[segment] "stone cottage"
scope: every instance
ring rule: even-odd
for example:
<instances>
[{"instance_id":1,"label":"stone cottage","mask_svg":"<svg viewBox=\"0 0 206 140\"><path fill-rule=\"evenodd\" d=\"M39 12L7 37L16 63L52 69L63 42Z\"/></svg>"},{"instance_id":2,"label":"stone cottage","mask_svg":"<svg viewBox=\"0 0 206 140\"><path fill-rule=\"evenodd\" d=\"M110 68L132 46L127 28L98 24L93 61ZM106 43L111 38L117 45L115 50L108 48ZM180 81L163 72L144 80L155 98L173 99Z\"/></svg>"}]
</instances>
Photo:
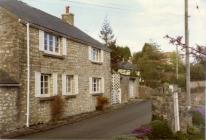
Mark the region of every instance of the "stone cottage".
<instances>
[{"instance_id":1,"label":"stone cottage","mask_svg":"<svg viewBox=\"0 0 206 140\"><path fill-rule=\"evenodd\" d=\"M123 102L127 102L131 99L138 98L139 96L139 76L139 72L136 66L137 65L132 64L132 62L130 61L123 61L118 64L118 72L120 75L120 80L121 94L122 98L121 101Z\"/></svg>"},{"instance_id":2,"label":"stone cottage","mask_svg":"<svg viewBox=\"0 0 206 140\"><path fill-rule=\"evenodd\" d=\"M51 103L56 96L59 95L64 103L64 116L69 116L86 112L94 111L96 104L96 96L104 96L110 98L111 73L110 62L110 50L102 44L91 37L74 26L74 15L70 13L69 7L66 7L66 13L62 15L62 20L56 17L48 14L38 9L32 7L18 0L0 0L0 130L5 131L13 129L17 127L29 126L34 124L47 122L51 120Z\"/></svg>"},{"instance_id":3,"label":"stone cottage","mask_svg":"<svg viewBox=\"0 0 206 140\"><path fill-rule=\"evenodd\" d=\"M112 76L112 96L111 94L112 100L112 104L121 103L125 103L135 98L139 98L139 77L140 73L137 67L130 61L123 61L118 63L118 71L113 73Z\"/></svg>"}]
</instances>

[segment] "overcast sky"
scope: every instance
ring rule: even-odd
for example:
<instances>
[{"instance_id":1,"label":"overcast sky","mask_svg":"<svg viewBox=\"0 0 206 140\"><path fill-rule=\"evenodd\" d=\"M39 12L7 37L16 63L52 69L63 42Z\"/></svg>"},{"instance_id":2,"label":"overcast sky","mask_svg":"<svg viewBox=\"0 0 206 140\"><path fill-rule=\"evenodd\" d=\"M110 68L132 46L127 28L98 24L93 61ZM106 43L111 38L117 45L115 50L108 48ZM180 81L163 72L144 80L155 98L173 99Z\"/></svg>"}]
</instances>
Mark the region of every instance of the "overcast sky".
<instances>
[{"instance_id":1,"label":"overcast sky","mask_svg":"<svg viewBox=\"0 0 206 140\"><path fill-rule=\"evenodd\" d=\"M100 40L99 36L99 32L102 24L105 18L108 17L114 33L117 39L118 45L129 46L132 52L140 51L142 48L145 42L149 42L153 41L158 43L163 51L170 51L174 50L174 46L168 45L168 41L162 38L167 34L173 36L184 35L184 0L112 0L74 0L70 1L66 0L21 0L32 6L47 12L58 17L61 17L61 14L65 12L65 6L70 5L71 7L71 12L75 14L75 26L76 26L96 39ZM189 0L190 28L190 44L193 45L197 44L206 45L206 0ZM195 8L198 4L199 9Z\"/></svg>"}]
</instances>

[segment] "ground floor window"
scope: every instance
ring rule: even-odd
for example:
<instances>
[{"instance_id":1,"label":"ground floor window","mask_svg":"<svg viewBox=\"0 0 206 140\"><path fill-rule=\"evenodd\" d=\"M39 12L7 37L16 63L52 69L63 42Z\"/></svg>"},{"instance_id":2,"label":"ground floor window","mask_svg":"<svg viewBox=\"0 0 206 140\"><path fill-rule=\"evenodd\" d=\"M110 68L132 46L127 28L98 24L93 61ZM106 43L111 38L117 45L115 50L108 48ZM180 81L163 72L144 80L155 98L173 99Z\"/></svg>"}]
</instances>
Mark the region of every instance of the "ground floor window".
<instances>
[{"instance_id":1,"label":"ground floor window","mask_svg":"<svg viewBox=\"0 0 206 140\"><path fill-rule=\"evenodd\" d=\"M67 75L66 78L66 93L69 95L74 94L74 76L70 75Z\"/></svg>"},{"instance_id":2,"label":"ground floor window","mask_svg":"<svg viewBox=\"0 0 206 140\"><path fill-rule=\"evenodd\" d=\"M92 92L95 93L101 93L102 85L102 78L92 78Z\"/></svg>"},{"instance_id":3,"label":"ground floor window","mask_svg":"<svg viewBox=\"0 0 206 140\"><path fill-rule=\"evenodd\" d=\"M52 75L45 74L41 74L41 95L49 95L50 91L51 76Z\"/></svg>"},{"instance_id":4,"label":"ground floor window","mask_svg":"<svg viewBox=\"0 0 206 140\"><path fill-rule=\"evenodd\" d=\"M35 72L35 96L38 97L45 97L56 96L58 93L58 74L56 73L49 74L47 73Z\"/></svg>"},{"instance_id":5,"label":"ground floor window","mask_svg":"<svg viewBox=\"0 0 206 140\"><path fill-rule=\"evenodd\" d=\"M76 95L79 93L79 89L78 84L79 86L78 81L78 75L72 75L62 74L62 95L68 96L73 95L71 96Z\"/></svg>"}]
</instances>

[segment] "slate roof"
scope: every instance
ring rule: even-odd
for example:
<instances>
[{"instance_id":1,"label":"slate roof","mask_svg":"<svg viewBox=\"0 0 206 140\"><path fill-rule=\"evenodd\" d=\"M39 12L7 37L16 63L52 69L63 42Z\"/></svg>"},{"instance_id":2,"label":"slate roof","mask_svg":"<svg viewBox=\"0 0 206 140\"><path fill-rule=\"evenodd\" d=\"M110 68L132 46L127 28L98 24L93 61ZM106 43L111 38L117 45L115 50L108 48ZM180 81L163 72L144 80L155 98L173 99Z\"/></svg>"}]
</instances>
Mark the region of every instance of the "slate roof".
<instances>
[{"instance_id":1,"label":"slate roof","mask_svg":"<svg viewBox=\"0 0 206 140\"><path fill-rule=\"evenodd\" d=\"M35 25L48 29L55 31L55 32L60 33L69 37L75 39L82 41L87 44L91 46L99 48L110 52L110 49L98 41L94 39L76 27L71 25L70 25L59 18L58 18L40 10L30 6L25 3L22 2L17 0L0 0L0 7L2 7L6 9L14 14L19 18Z\"/></svg>"},{"instance_id":2,"label":"slate roof","mask_svg":"<svg viewBox=\"0 0 206 140\"><path fill-rule=\"evenodd\" d=\"M0 70L0 84L18 84L18 82L11 78L9 74L5 71L1 69Z\"/></svg>"},{"instance_id":3,"label":"slate roof","mask_svg":"<svg viewBox=\"0 0 206 140\"><path fill-rule=\"evenodd\" d=\"M135 65L130 63L131 62L123 61L125 62L120 62L118 65L119 70L120 69L129 70L138 70L136 66Z\"/></svg>"}]
</instances>

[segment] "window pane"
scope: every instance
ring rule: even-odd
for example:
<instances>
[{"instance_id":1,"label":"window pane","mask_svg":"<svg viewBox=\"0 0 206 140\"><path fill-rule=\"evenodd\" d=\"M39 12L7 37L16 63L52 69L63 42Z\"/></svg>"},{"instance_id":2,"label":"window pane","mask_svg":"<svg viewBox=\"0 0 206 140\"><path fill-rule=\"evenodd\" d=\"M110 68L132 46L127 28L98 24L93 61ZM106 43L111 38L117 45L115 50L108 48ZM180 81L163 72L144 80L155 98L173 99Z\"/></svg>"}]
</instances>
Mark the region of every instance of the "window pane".
<instances>
[{"instance_id":1,"label":"window pane","mask_svg":"<svg viewBox=\"0 0 206 140\"><path fill-rule=\"evenodd\" d=\"M58 53L59 51L59 38L57 37L55 37L55 52Z\"/></svg>"},{"instance_id":2,"label":"window pane","mask_svg":"<svg viewBox=\"0 0 206 140\"><path fill-rule=\"evenodd\" d=\"M48 48L48 37L47 39L48 34L46 33L44 33L44 49L47 50Z\"/></svg>"},{"instance_id":3,"label":"window pane","mask_svg":"<svg viewBox=\"0 0 206 140\"><path fill-rule=\"evenodd\" d=\"M49 76L47 75L42 74L41 77L41 94L49 94Z\"/></svg>"},{"instance_id":4,"label":"window pane","mask_svg":"<svg viewBox=\"0 0 206 140\"><path fill-rule=\"evenodd\" d=\"M99 91L99 78L97 81L97 91Z\"/></svg>"},{"instance_id":5,"label":"window pane","mask_svg":"<svg viewBox=\"0 0 206 140\"><path fill-rule=\"evenodd\" d=\"M43 92L43 87L41 87L41 94L45 94Z\"/></svg>"},{"instance_id":6,"label":"window pane","mask_svg":"<svg viewBox=\"0 0 206 140\"><path fill-rule=\"evenodd\" d=\"M73 76L69 75L67 77L67 84L66 82L67 86L67 92L69 93L73 93L73 83L74 81Z\"/></svg>"},{"instance_id":7,"label":"window pane","mask_svg":"<svg viewBox=\"0 0 206 140\"><path fill-rule=\"evenodd\" d=\"M45 88L45 93L43 94L48 94L48 88Z\"/></svg>"},{"instance_id":8,"label":"window pane","mask_svg":"<svg viewBox=\"0 0 206 140\"><path fill-rule=\"evenodd\" d=\"M71 81L69 80L71 80L69 76L67 76L67 92L71 92Z\"/></svg>"},{"instance_id":9,"label":"window pane","mask_svg":"<svg viewBox=\"0 0 206 140\"><path fill-rule=\"evenodd\" d=\"M95 50L96 49L93 49L92 54L92 59L95 61L96 56L94 55L96 55Z\"/></svg>"},{"instance_id":10,"label":"window pane","mask_svg":"<svg viewBox=\"0 0 206 140\"><path fill-rule=\"evenodd\" d=\"M49 35L49 51L53 51L53 36L51 35Z\"/></svg>"},{"instance_id":11,"label":"window pane","mask_svg":"<svg viewBox=\"0 0 206 140\"><path fill-rule=\"evenodd\" d=\"M44 76L45 83L46 82L48 82L48 76Z\"/></svg>"}]
</instances>

